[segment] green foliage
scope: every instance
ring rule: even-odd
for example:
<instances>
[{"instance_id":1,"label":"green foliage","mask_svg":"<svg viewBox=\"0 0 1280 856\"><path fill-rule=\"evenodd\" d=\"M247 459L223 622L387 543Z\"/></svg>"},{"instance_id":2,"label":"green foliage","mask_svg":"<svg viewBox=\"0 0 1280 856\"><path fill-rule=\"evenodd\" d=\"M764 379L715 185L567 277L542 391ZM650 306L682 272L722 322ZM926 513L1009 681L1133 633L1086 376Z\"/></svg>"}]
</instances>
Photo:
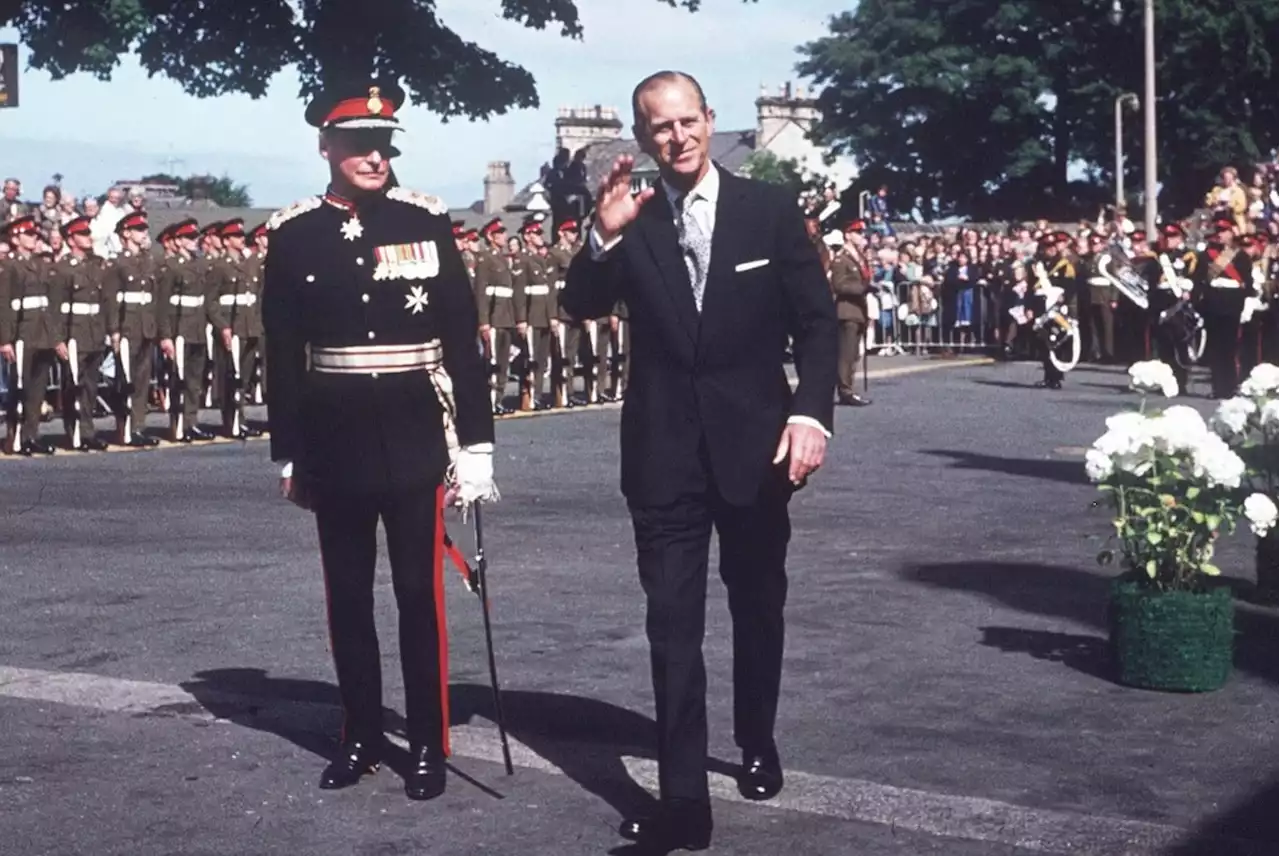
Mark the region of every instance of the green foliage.
<instances>
[{"instance_id":1,"label":"green foliage","mask_svg":"<svg viewBox=\"0 0 1280 856\"><path fill-rule=\"evenodd\" d=\"M540 106L532 73L457 35L437 16L435 0L112 0L20 0L0 7L0 26L14 26L30 51L30 64L59 79L80 71L108 81L123 55L135 52L148 73L168 76L197 98L243 92L255 98L263 96L275 74L290 65L299 69L304 99L331 81L386 76L403 82L411 101L445 117L462 116L479 120L517 108ZM562 37L581 39L584 33L575 0L500 0L501 17L536 30L558 25ZM656 0L697 12L701 0Z\"/></svg>"},{"instance_id":2,"label":"green foliage","mask_svg":"<svg viewBox=\"0 0 1280 856\"><path fill-rule=\"evenodd\" d=\"M742 172L748 177L762 181L786 186L798 194L815 183L806 178L801 167L794 159L780 158L772 152L763 150L752 153L743 166Z\"/></svg>"},{"instance_id":3,"label":"green foliage","mask_svg":"<svg viewBox=\"0 0 1280 856\"><path fill-rule=\"evenodd\" d=\"M820 138L863 162L860 189L888 183L898 197L939 197L942 215L962 214L976 218L1091 217L1109 196L1114 147L1114 96L1143 90L1141 0L1120 0L1123 17L1118 26L1110 21L1112 0L1031 3L1020 0L861 0L856 9L831 19L830 35L804 45L799 70L822 86ZM1277 4L1272 0L1156 0L1158 125L1162 208L1184 214L1203 196L1216 169L1228 162L1244 167L1261 159L1277 143ZM1127 184L1141 186L1141 122L1132 113L1126 118ZM1070 182L1067 167L1081 162L1094 181Z\"/></svg>"}]
</instances>

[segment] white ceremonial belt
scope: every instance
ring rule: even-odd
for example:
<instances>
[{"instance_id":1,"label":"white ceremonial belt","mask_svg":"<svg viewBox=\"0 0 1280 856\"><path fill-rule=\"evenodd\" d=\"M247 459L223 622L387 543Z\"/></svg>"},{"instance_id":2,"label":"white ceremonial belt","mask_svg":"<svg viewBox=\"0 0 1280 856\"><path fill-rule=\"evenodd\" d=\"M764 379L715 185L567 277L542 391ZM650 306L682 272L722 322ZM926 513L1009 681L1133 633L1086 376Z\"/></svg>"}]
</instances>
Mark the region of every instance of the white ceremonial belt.
<instances>
[{"instance_id":1,"label":"white ceremonial belt","mask_svg":"<svg viewBox=\"0 0 1280 856\"><path fill-rule=\"evenodd\" d=\"M492 286L486 288L486 295L491 296L505 298L510 298L514 296L514 292L513 288L507 287L498 287Z\"/></svg>"},{"instance_id":2,"label":"white ceremonial belt","mask_svg":"<svg viewBox=\"0 0 1280 856\"><path fill-rule=\"evenodd\" d=\"M565 280L561 279L555 281L555 288L558 290L562 290L565 286Z\"/></svg>"},{"instance_id":3,"label":"white ceremonial belt","mask_svg":"<svg viewBox=\"0 0 1280 856\"><path fill-rule=\"evenodd\" d=\"M74 302L75 303L62 303L60 309L62 314L67 314L83 316L100 314L100 304L96 303L92 303Z\"/></svg>"},{"instance_id":4,"label":"white ceremonial belt","mask_svg":"<svg viewBox=\"0 0 1280 856\"><path fill-rule=\"evenodd\" d=\"M1100 276L1095 277L1091 277L1088 281L1091 286L1108 286L1112 285L1112 281L1106 277Z\"/></svg>"},{"instance_id":5,"label":"white ceremonial belt","mask_svg":"<svg viewBox=\"0 0 1280 856\"><path fill-rule=\"evenodd\" d=\"M343 374L372 374L432 370L442 363L440 340L431 340L430 342L418 344L382 346L316 347L311 348L311 368L316 372Z\"/></svg>"},{"instance_id":6,"label":"white ceremonial belt","mask_svg":"<svg viewBox=\"0 0 1280 856\"><path fill-rule=\"evenodd\" d=\"M144 291L124 291L117 294L117 301L127 304L146 305L153 302L153 293Z\"/></svg>"},{"instance_id":7,"label":"white ceremonial belt","mask_svg":"<svg viewBox=\"0 0 1280 856\"><path fill-rule=\"evenodd\" d=\"M528 295L541 296L549 295L550 291L550 287L547 285L535 285L526 287L526 292Z\"/></svg>"},{"instance_id":8,"label":"white ceremonial belt","mask_svg":"<svg viewBox=\"0 0 1280 856\"><path fill-rule=\"evenodd\" d=\"M1243 287L1242 283L1229 277L1218 277L1210 281L1210 286L1217 288L1232 288L1237 289Z\"/></svg>"},{"instance_id":9,"label":"white ceremonial belt","mask_svg":"<svg viewBox=\"0 0 1280 856\"><path fill-rule=\"evenodd\" d=\"M20 298L14 298L9 302L13 311L26 310L35 310L48 308L50 304L49 297L42 295L35 296L27 296Z\"/></svg>"},{"instance_id":10,"label":"white ceremonial belt","mask_svg":"<svg viewBox=\"0 0 1280 856\"><path fill-rule=\"evenodd\" d=\"M236 294L224 294L219 297L219 305L224 306L250 306L255 305L257 296L251 293L238 293Z\"/></svg>"},{"instance_id":11,"label":"white ceremonial belt","mask_svg":"<svg viewBox=\"0 0 1280 856\"><path fill-rule=\"evenodd\" d=\"M203 306L205 297L202 295L180 295L176 294L170 296L169 301L170 305L188 308L197 308Z\"/></svg>"}]
</instances>

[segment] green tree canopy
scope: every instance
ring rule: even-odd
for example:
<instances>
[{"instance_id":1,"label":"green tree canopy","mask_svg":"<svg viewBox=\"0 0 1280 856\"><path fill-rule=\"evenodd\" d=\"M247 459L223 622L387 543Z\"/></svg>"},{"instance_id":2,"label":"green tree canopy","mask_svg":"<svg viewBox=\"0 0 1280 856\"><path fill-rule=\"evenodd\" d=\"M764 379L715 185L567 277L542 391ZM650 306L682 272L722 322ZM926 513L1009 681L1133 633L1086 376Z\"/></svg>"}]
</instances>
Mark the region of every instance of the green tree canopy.
<instances>
[{"instance_id":1,"label":"green tree canopy","mask_svg":"<svg viewBox=\"0 0 1280 856\"><path fill-rule=\"evenodd\" d=\"M800 166L794 159L779 157L774 153L764 149L751 154L743 166L742 172L748 177L762 181L786 186L797 194L811 187L814 182L808 179Z\"/></svg>"},{"instance_id":2,"label":"green tree canopy","mask_svg":"<svg viewBox=\"0 0 1280 856\"><path fill-rule=\"evenodd\" d=\"M1141 0L1119 0L1120 21L1112 22L1113 0L1029 2L1022 0L861 0L856 10L832 18L829 35L804 45L799 70L822 86L820 138L863 164L859 189L889 184L896 198L938 198L941 216L957 214L981 218L1032 217L1070 218L1093 214L1108 197L1114 158L1114 98L1123 92L1143 92ZM1245 168L1268 156L1277 143L1277 4L1272 0L1156 0L1158 128L1162 210L1183 214L1203 196L1216 170L1229 162ZM1141 121L1131 113L1126 119L1127 187L1141 188ZM1071 181L1072 167L1083 168L1088 180Z\"/></svg>"},{"instance_id":3,"label":"green tree canopy","mask_svg":"<svg viewBox=\"0 0 1280 856\"><path fill-rule=\"evenodd\" d=\"M123 56L135 52L147 72L167 76L200 98L238 92L261 98L275 73L295 65L302 79L301 97L306 98L331 81L377 75L401 80L410 101L446 117L461 116L479 120L512 109L539 106L533 74L456 34L437 16L435 0L18 0L0 5L0 26L14 26L30 51L30 64L58 78L84 71L107 81ZM584 32L575 0L499 0L502 17L537 30L558 25L562 37L581 38ZM697 12L702 0L656 0Z\"/></svg>"}]
</instances>

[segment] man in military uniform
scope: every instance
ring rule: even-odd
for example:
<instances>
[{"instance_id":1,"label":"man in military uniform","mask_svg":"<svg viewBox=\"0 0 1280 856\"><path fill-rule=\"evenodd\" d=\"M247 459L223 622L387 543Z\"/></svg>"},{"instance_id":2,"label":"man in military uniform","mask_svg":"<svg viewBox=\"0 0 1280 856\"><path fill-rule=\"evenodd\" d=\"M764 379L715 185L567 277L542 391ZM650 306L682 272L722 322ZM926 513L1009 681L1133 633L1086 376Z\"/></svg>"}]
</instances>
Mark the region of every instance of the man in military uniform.
<instances>
[{"instance_id":1,"label":"man in military uniform","mask_svg":"<svg viewBox=\"0 0 1280 856\"><path fill-rule=\"evenodd\" d=\"M201 400L201 387L207 355L206 327L215 317L216 294L206 291L209 280L202 276L194 252L199 234L198 225L194 219L187 218L168 228L168 238L174 252L165 267L163 291L168 294L167 303L161 310L158 321L158 331L162 341L172 341L172 359L176 368L181 357L181 373L173 379L173 386L182 399L179 412L171 415L171 436L176 442L209 441L214 435L198 426L198 416Z\"/></svg>"},{"instance_id":2,"label":"man in military uniform","mask_svg":"<svg viewBox=\"0 0 1280 856\"><path fill-rule=\"evenodd\" d=\"M1252 259L1235 245L1233 222L1224 218L1215 222L1213 236L1204 252L1205 274L1200 280L1199 306L1204 319L1206 338L1206 357L1211 373L1211 396L1216 399L1225 399L1234 396L1239 382L1239 345L1242 314L1246 298L1251 293L1252 285L1251 273Z\"/></svg>"},{"instance_id":3,"label":"man in military uniform","mask_svg":"<svg viewBox=\"0 0 1280 856\"><path fill-rule=\"evenodd\" d=\"M1049 285L1060 292L1055 298L1045 292L1044 282L1034 282L1034 291L1026 302L1031 311L1038 317L1044 317L1056 304L1061 303L1070 318L1076 316L1076 271L1069 259L1059 254L1059 245L1055 235L1048 235L1041 239L1041 253L1037 266L1038 271L1042 270ZM1042 334L1037 334L1036 341L1040 354L1043 370L1043 379L1036 384L1037 388L1061 389L1064 376L1050 358L1051 348Z\"/></svg>"},{"instance_id":4,"label":"man in military uniform","mask_svg":"<svg viewBox=\"0 0 1280 856\"><path fill-rule=\"evenodd\" d=\"M523 255L523 290L525 295L524 314L528 332L524 333L526 357L532 360L532 387L530 399L530 410L544 410L546 406L541 399L546 368L551 356L552 326L557 324L555 298L551 293L552 272L549 260L544 253L545 245L542 219L534 214L526 218L521 228L521 235L525 243Z\"/></svg>"},{"instance_id":5,"label":"man in military uniform","mask_svg":"<svg viewBox=\"0 0 1280 856\"><path fill-rule=\"evenodd\" d=\"M1242 249L1251 261L1248 277L1248 294L1242 311L1239 355L1239 378L1246 378L1259 363L1261 358L1262 326L1266 319L1267 298L1265 256L1267 241L1265 232L1246 235L1241 237Z\"/></svg>"},{"instance_id":6,"label":"man in military uniform","mask_svg":"<svg viewBox=\"0 0 1280 856\"><path fill-rule=\"evenodd\" d=\"M315 512L326 591L331 642L344 716L340 755L322 772L320 788L350 787L378 766L384 752L381 667L373 610L378 521L383 523L398 614L411 760L405 791L412 799L429 799L443 793L448 742L447 680L443 580L443 511L446 471L453 470L458 503L496 499L492 476L494 427L483 361L476 347L477 311L463 263L453 241L445 204L435 197L393 186L391 133L404 92L392 81L321 93L306 109L307 120L320 129L320 150L331 168L328 192L299 202L273 215L262 305L272 399L269 409L272 460L282 463L281 490L291 501Z\"/></svg>"},{"instance_id":7,"label":"man in military uniform","mask_svg":"<svg viewBox=\"0 0 1280 856\"><path fill-rule=\"evenodd\" d=\"M14 365L16 373L10 385L12 395L17 395L16 380L21 380L21 421L16 420L16 409L10 418L8 451L16 455L54 454L53 444L39 437L42 404L48 387L49 372L57 360L56 349L64 345L59 332L56 301L50 295L51 267L37 253L39 234L34 214L16 218L8 224L7 232L14 256L6 263L8 310L4 329L0 329L0 355Z\"/></svg>"},{"instance_id":8,"label":"man in military uniform","mask_svg":"<svg viewBox=\"0 0 1280 856\"><path fill-rule=\"evenodd\" d=\"M243 220L236 218L223 222L218 233L224 252L213 270L217 285L217 328L230 331L225 368L222 405L224 430L228 436L238 439L261 436L261 430L247 426L244 415L245 395L251 393L250 378L262 331L259 303L261 284L255 265L251 265L245 255L245 236Z\"/></svg>"},{"instance_id":9,"label":"man in military uniform","mask_svg":"<svg viewBox=\"0 0 1280 856\"><path fill-rule=\"evenodd\" d=\"M578 248L577 240L578 224L576 220L566 220L557 227L557 243L549 249L550 273L555 293L556 315L554 324L555 356L553 363L553 382L558 391L554 398L559 406L572 407L585 403L585 399L578 399L574 393L575 368L582 343L583 324L578 323L564 310L560 300L569 266Z\"/></svg>"},{"instance_id":10,"label":"man in military uniform","mask_svg":"<svg viewBox=\"0 0 1280 856\"><path fill-rule=\"evenodd\" d=\"M93 239L90 218L79 216L60 226L69 252L55 265L54 276L62 321L60 357L69 368L64 382L69 388L64 393L73 403L70 413L66 414L69 447L83 451L102 451L109 447L106 442L96 437L93 419L106 334L104 305L105 301L102 291L104 261L93 254Z\"/></svg>"},{"instance_id":11,"label":"man in military uniform","mask_svg":"<svg viewBox=\"0 0 1280 856\"><path fill-rule=\"evenodd\" d=\"M488 354L492 372L492 409L495 416L510 412L503 403L510 364L510 350L518 335L517 305L520 301L516 292L517 280L506 250L506 231L499 218L493 217L480 231L485 242L477 258L474 288L479 320L479 334Z\"/></svg>"},{"instance_id":12,"label":"man in military uniform","mask_svg":"<svg viewBox=\"0 0 1280 856\"><path fill-rule=\"evenodd\" d=\"M119 441L130 446L155 446L159 441L144 434L157 333L157 308L168 298L157 290L157 271L155 259L141 248L149 227L146 214L140 210L128 213L114 227L123 248L108 270L103 290L107 307L106 328L117 357L117 380L126 393L119 416Z\"/></svg>"},{"instance_id":13,"label":"man in military uniform","mask_svg":"<svg viewBox=\"0 0 1280 856\"><path fill-rule=\"evenodd\" d=\"M1186 324L1187 318L1184 312L1194 312L1190 304L1195 282L1200 273L1200 259L1195 251L1186 247L1184 230L1178 223L1167 223L1162 226L1163 249L1157 255L1155 268L1148 271L1148 282L1153 284L1148 292L1148 311L1157 359L1168 365L1173 373L1180 392L1185 393L1188 387L1188 371L1179 352L1186 353L1190 343L1188 337L1193 330ZM1180 305L1187 307L1181 313L1177 309Z\"/></svg>"},{"instance_id":14,"label":"man in military uniform","mask_svg":"<svg viewBox=\"0 0 1280 856\"><path fill-rule=\"evenodd\" d=\"M855 388L856 376L866 338L867 318L866 296L871 278L871 270L863 254L865 241L860 231L853 229L851 221L844 229L844 243L831 261L830 274L831 287L835 297L839 330L839 363L837 397L838 403L849 406L866 406L870 401L857 395Z\"/></svg>"},{"instance_id":15,"label":"man in military uniform","mask_svg":"<svg viewBox=\"0 0 1280 856\"><path fill-rule=\"evenodd\" d=\"M223 373L220 368L224 365L231 346L229 328L223 340L224 324L220 325L221 318L215 312L215 318L205 327L206 356L202 382L204 391L202 405L207 408L223 405ZM222 245L218 233L222 223L215 221L205 225L200 233L199 242L201 254L195 261L195 273L205 282L206 292L211 298L213 307L218 307L216 298L218 283L217 264L223 253Z\"/></svg>"},{"instance_id":16,"label":"man in military uniform","mask_svg":"<svg viewBox=\"0 0 1280 856\"><path fill-rule=\"evenodd\" d=\"M1088 333L1088 342L1091 358L1106 364L1114 363L1116 358L1115 341L1115 313L1120 295L1106 272L1113 261L1108 255L1103 253L1106 243L1104 235L1094 233L1088 238L1088 251L1080 260L1081 269L1086 272L1088 289L1081 289L1079 305L1086 324L1082 324L1081 334Z\"/></svg>"},{"instance_id":17,"label":"man in military uniform","mask_svg":"<svg viewBox=\"0 0 1280 856\"><path fill-rule=\"evenodd\" d=\"M248 235L244 251L245 257L244 267L248 287L259 296L259 331L261 326L260 321L260 298L262 278L262 270L268 250L269 241L265 222L255 227ZM266 349L265 340L260 331L256 346L253 350L251 363L246 363L245 367L250 383L250 400L255 404L262 405L267 399L265 360Z\"/></svg>"}]
</instances>

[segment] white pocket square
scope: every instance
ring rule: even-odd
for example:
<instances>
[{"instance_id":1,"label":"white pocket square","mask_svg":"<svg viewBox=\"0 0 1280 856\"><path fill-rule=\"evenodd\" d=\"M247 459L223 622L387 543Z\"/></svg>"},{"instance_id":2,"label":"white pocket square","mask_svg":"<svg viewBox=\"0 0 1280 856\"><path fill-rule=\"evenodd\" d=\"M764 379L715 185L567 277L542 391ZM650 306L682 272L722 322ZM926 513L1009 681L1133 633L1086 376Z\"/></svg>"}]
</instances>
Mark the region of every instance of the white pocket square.
<instances>
[{"instance_id":1,"label":"white pocket square","mask_svg":"<svg viewBox=\"0 0 1280 856\"><path fill-rule=\"evenodd\" d=\"M747 271L768 265L771 261L768 259L761 259L753 261L738 264L735 268L735 272L742 272Z\"/></svg>"}]
</instances>

